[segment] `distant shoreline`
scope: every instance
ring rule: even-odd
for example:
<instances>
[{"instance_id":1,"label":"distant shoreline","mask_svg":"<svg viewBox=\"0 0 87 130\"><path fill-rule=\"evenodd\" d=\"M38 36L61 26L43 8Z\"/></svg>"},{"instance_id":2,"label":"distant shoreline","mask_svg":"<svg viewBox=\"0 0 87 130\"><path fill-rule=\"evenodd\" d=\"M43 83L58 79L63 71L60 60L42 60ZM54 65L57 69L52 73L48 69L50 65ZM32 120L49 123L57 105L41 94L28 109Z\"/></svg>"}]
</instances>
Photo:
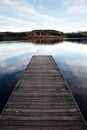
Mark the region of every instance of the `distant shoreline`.
<instances>
[{"instance_id":1,"label":"distant shoreline","mask_svg":"<svg viewBox=\"0 0 87 130\"><path fill-rule=\"evenodd\" d=\"M21 40L28 40L33 41L37 40L35 41L40 40L44 41L42 42L47 41L54 41L59 40L57 41L63 40L61 41L65 40L69 40L67 41L72 40L83 39L87 39L87 32L83 32L71 33L64 33L59 31L53 30L32 30L34 31L26 32L0 32L0 41L6 41Z\"/></svg>"}]
</instances>

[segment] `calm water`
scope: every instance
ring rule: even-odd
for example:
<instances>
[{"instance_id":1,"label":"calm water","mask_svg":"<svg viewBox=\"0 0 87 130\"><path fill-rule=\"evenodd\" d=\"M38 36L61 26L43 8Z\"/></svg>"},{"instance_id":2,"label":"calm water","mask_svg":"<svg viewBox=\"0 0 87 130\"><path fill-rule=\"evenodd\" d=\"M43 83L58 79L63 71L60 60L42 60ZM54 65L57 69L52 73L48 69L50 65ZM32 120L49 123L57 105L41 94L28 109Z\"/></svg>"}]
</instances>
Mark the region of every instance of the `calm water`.
<instances>
[{"instance_id":1,"label":"calm water","mask_svg":"<svg viewBox=\"0 0 87 130\"><path fill-rule=\"evenodd\" d=\"M23 72L24 69L29 62L32 56L35 55L53 55L62 73L67 81L80 108L87 122L87 43L69 42L63 42L52 44L37 44L28 42L24 42L22 41L20 42L0 42L0 111L1 111L7 100L11 92L15 86L15 85Z\"/></svg>"}]
</instances>

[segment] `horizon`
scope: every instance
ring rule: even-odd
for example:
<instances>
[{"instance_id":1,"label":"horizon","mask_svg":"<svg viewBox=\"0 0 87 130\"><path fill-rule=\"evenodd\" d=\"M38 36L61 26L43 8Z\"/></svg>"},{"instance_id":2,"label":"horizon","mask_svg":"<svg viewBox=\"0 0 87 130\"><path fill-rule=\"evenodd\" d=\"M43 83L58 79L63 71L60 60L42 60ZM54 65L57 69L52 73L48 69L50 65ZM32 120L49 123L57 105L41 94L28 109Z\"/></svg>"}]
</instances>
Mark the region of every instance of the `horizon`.
<instances>
[{"instance_id":1,"label":"horizon","mask_svg":"<svg viewBox=\"0 0 87 130\"><path fill-rule=\"evenodd\" d=\"M0 32L26 32L34 30L56 30L61 31L65 33L82 32L86 32L87 30L87 0L37 0L12 0L1 0L0 3Z\"/></svg>"},{"instance_id":2,"label":"horizon","mask_svg":"<svg viewBox=\"0 0 87 130\"><path fill-rule=\"evenodd\" d=\"M55 31L56 31L64 33L80 33L87 32L87 31L82 31L70 32L64 32L59 30L49 29L35 29L37 30L24 31L1 31L0 33L23 33L35 31L52 31L50 30Z\"/></svg>"}]
</instances>

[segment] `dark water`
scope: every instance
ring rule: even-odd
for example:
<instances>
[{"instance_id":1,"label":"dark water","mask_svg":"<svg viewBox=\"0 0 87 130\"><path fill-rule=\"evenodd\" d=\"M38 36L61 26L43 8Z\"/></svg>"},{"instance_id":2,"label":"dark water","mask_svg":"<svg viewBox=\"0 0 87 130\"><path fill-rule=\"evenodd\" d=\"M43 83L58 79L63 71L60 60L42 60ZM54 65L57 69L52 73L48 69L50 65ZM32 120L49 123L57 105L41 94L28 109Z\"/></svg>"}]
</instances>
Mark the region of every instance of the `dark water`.
<instances>
[{"instance_id":1,"label":"dark water","mask_svg":"<svg viewBox=\"0 0 87 130\"><path fill-rule=\"evenodd\" d=\"M71 42L70 41L66 42L61 42L53 44L51 43L47 44L38 44L27 42L19 41L21 42L11 42L7 41L9 42L0 42L0 111L1 113L2 109L6 103L7 100L10 94L15 86L23 71L33 55L53 55L61 71L68 83L79 106L81 110L81 111L87 122L87 42L82 42L82 40L79 44L77 41Z\"/></svg>"}]
</instances>

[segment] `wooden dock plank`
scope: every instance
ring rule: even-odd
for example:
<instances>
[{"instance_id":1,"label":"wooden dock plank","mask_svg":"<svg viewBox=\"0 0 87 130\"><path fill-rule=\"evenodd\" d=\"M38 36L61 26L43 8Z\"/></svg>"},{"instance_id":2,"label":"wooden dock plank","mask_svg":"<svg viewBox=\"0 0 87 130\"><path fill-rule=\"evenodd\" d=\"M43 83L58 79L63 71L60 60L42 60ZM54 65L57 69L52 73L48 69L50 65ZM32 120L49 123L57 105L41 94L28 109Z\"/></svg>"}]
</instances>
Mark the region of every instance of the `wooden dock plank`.
<instances>
[{"instance_id":1,"label":"wooden dock plank","mask_svg":"<svg viewBox=\"0 0 87 130\"><path fill-rule=\"evenodd\" d=\"M33 57L24 72L21 78L17 84L8 101L1 115L0 120L0 130L87 130L86 124L78 107L74 99L70 90L63 77L52 56L33 56Z\"/></svg>"}]
</instances>

